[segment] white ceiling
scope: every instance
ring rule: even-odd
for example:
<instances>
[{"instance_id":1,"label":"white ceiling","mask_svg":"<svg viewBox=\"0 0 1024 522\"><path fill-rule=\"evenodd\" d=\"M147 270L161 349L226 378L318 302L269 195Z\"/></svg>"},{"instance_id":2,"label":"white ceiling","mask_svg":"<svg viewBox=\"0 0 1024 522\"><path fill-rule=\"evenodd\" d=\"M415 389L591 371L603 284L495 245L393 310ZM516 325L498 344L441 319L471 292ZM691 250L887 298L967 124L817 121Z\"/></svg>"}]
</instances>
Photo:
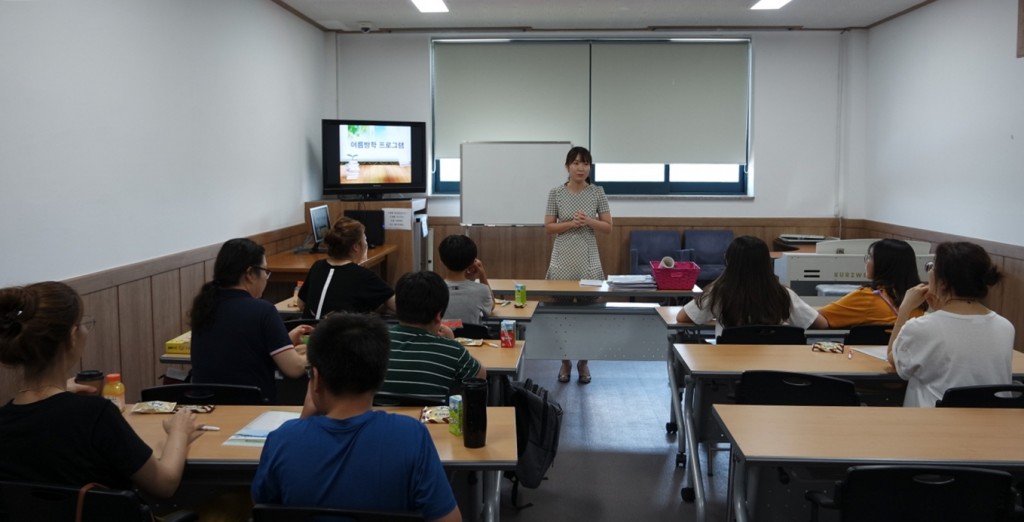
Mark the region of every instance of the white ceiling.
<instances>
[{"instance_id":1,"label":"white ceiling","mask_svg":"<svg viewBox=\"0 0 1024 522\"><path fill-rule=\"evenodd\" d=\"M907 10L937 0L794 0L782 9L769 11L753 11L749 8L756 0L446 0L450 13L420 14L410 0L273 0L308 18L325 29L358 33L366 21L374 31L393 32L500 31L636 31L690 29L835 29L867 27Z\"/></svg>"}]
</instances>

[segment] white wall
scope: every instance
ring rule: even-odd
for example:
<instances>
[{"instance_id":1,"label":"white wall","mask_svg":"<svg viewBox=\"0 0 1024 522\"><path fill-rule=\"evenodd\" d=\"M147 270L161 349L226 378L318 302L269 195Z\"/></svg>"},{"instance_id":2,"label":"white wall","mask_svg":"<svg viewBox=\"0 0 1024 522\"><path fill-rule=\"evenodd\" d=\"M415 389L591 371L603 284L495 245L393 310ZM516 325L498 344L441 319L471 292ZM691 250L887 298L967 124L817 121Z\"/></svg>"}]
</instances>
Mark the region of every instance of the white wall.
<instances>
[{"instance_id":1,"label":"white wall","mask_svg":"<svg viewBox=\"0 0 1024 522\"><path fill-rule=\"evenodd\" d=\"M835 32L807 32L781 33L767 32L752 35L754 42L754 97L753 130L755 199L751 200L657 200L613 199L611 205L614 216L656 216L813 217L832 216L836 214L837 152L840 35ZM340 111L342 116L376 118L420 119L430 122L430 35L359 34L338 36ZM458 198L432 198L429 204L430 215L455 216L460 212ZM855 99L853 110L864 111Z\"/></svg>"},{"instance_id":2,"label":"white wall","mask_svg":"<svg viewBox=\"0 0 1024 522\"><path fill-rule=\"evenodd\" d=\"M942 0L869 31L868 158L866 217L879 221L1024 246L1024 205L1020 204L1024 189L1024 59L1015 58L1017 7L1016 0Z\"/></svg>"},{"instance_id":3,"label":"white wall","mask_svg":"<svg viewBox=\"0 0 1024 522\"><path fill-rule=\"evenodd\" d=\"M0 223L4 252L0 261L0 285L73 277L302 222L302 201L319 196L319 120L323 115L324 38L322 33L268 0L146 0L52 0L44 2L0 2Z\"/></svg>"}]
</instances>

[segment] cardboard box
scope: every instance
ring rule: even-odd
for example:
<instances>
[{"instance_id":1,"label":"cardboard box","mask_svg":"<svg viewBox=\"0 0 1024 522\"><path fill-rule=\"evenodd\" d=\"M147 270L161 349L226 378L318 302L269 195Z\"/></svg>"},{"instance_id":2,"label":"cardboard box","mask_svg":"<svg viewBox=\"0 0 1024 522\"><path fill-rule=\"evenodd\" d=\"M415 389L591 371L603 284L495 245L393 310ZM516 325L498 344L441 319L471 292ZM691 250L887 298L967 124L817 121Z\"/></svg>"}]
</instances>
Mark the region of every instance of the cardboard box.
<instances>
[{"instance_id":1,"label":"cardboard box","mask_svg":"<svg viewBox=\"0 0 1024 522\"><path fill-rule=\"evenodd\" d=\"M191 340L191 332L189 331L165 343L165 353L190 354Z\"/></svg>"}]
</instances>

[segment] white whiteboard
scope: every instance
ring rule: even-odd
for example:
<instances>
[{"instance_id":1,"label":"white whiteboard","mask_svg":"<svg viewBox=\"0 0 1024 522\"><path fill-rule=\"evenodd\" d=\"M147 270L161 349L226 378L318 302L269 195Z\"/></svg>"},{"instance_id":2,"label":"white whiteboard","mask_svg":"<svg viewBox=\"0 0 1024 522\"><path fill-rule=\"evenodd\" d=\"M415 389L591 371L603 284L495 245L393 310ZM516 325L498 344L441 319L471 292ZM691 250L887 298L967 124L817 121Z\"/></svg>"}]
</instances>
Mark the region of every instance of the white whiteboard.
<instances>
[{"instance_id":1,"label":"white whiteboard","mask_svg":"<svg viewBox=\"0 0 1024 522\"><path fill-rule=\"evenodd\" d=\"M483 225L543 225L549 191L567 180L567 172L564 165L565 158L572 146L570 142L469 142L461 144L461 220L462 224Z\"/></svg>"}]
</instances>

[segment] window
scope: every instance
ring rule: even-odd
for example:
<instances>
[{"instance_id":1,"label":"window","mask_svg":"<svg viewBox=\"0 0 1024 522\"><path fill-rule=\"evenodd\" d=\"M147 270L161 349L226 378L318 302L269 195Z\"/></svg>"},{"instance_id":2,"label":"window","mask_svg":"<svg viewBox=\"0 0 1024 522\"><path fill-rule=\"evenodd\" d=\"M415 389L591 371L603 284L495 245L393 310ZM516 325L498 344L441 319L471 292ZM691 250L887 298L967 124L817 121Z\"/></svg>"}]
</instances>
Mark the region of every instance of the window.
<instances>
[{"instance_id":1,"label":"window","mask_svg":"<svg viewBox=\"0 0 1024 522\"><path fill-rule=\"evenodd\" d=\"M567 141L589 147L595 154L594 178L610 194L747 194L746 169L748 150L750 40L724 40L506 41L498 43L469 43L440 40L433 41L434 73L434 193L459 193L458 144L467 141Z\"/></svg>"}]
</instances>

